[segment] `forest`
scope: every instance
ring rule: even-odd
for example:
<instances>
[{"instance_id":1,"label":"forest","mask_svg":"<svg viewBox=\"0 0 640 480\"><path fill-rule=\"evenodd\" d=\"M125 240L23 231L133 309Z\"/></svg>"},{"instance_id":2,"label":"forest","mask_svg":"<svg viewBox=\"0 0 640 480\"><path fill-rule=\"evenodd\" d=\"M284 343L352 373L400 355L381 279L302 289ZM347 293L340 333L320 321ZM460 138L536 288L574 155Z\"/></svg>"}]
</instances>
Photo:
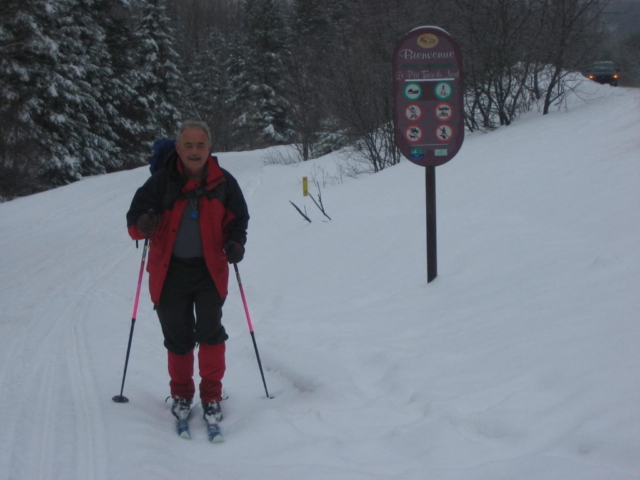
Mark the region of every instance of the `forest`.
<instances>
[{"instance_id":1,"label":"forest","mask_svg":"<svg viewBox=\"0 0 640 480\"><path fill-rule=\"evenodd\" d=\"M582 71L595 60L610 59L618 62L631 85L640 85L640 33L617 31L612 8L617 8L612 0L3 0L0 8L0 202L73 182L87 176L144 166L156 138L174 138L179 121L190 118L206 121L212 130L212 151L240 151L285 144L295 146L295 156L281 161L304 161L346 147L358 161L355 171L379 171L401 160L393 139L392 55L396 42L416 26L435 25L447 30L459 43L463 52L465 88L465 124L468 131L488 131L511 123L520 113L536 109L543 115L560 106L568 89L567 76Z\"/></svg>"}]
</instances>

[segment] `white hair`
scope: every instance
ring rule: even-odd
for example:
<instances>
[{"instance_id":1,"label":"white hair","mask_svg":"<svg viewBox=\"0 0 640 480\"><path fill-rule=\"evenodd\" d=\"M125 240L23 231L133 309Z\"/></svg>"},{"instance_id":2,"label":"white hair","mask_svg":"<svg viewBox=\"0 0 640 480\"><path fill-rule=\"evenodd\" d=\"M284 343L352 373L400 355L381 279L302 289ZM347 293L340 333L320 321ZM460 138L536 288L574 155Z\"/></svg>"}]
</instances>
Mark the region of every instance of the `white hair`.
<instances>
[{"instance_id":1,"label":"white hair","mask_svg":"<svg viewBox=\"0 0 640 480\"><path fill-rule=\"evenodd\" d=\"M208 125L204 122L196 120L185 120L180 126L177 131L176 136L176 141L180 143L182 133L188 129L194 128L198 128L204 131L210 144L211 144L211 134Z\"/></svg>"}]
</instances>

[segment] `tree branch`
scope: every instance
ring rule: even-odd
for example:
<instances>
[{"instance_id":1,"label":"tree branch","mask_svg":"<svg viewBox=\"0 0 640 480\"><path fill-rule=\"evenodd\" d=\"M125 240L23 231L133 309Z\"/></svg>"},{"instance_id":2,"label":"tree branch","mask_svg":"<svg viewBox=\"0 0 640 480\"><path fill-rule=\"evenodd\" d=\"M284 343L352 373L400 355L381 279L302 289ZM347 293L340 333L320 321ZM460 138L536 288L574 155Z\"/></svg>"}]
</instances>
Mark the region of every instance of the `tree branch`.
<instances>
[{"instance_id":1,"label":"tree branch","mask_svg":"<svg viewBox=\"0 0 640 480\"><path fill-rule=\"evenodd\" d=\"M294 207L303 217L305 219L310 223L312 223L311 219L304 213L302 212L298 206L291 201L290 202Z\"/></svg>"}]
</instances>

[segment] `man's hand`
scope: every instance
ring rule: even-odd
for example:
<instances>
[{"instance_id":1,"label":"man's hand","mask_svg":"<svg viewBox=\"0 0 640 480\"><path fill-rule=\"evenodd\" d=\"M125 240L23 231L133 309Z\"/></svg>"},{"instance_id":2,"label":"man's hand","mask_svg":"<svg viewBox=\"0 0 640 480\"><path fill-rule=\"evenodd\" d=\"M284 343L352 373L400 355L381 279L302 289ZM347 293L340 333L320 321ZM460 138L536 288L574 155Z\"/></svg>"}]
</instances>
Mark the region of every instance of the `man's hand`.
<instances>
[{"instance_id":1,"label":"man's hand","mask_svg":"<svg viewBox=\"0 0 640 480\"><path fill-rule=\"evenodd\" d=\"M145 235L149 236L154 233L158 223L159 217L151 211L148 213L146 213L140 216L137 222L137 229Z\"/></svg>"},{"instance_id":2,"label":"man's hand","mask_svg":"<svg viewBox=\"0 0 640 480\"><path fill-rule=\"evenodd\" d=\"M228 262L233 264L241 262L244 256L244 248L241 244L232 241L228 241L225 245L224 250L228 260Z\"/></svg>"}]
</instances>

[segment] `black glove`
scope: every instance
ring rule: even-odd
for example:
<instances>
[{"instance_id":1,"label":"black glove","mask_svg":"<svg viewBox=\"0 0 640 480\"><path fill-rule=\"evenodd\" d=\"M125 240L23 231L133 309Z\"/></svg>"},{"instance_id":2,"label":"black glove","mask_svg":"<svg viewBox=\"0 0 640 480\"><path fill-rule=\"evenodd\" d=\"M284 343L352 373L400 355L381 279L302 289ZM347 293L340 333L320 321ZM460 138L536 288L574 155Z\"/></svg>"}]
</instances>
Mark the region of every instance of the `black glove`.
<instances>
[{"instance_id":1,"label":"black glove","mask_svg":"<svg viewBox=\"0 0 640 480\"><path fill-rule=\"evenodd\" d=\"M233 263L233 264L241 262L244 256L244 252L245 250L243 246L239 243L232 241L228 241L225 245L224 250L227 257L229 263Z\"/></svg>"},{"instance_id":2,"label":"black glove","mask_svg":"<svg viewBox=\"0 0 640 480\"><path fill-rule=\"evenodd\" d=\"M154 212L150 212L144 214L140 216L137 222L137 229L148 237L154 233L158 223L159 218Z\"/></svg>"}]
</instances>

